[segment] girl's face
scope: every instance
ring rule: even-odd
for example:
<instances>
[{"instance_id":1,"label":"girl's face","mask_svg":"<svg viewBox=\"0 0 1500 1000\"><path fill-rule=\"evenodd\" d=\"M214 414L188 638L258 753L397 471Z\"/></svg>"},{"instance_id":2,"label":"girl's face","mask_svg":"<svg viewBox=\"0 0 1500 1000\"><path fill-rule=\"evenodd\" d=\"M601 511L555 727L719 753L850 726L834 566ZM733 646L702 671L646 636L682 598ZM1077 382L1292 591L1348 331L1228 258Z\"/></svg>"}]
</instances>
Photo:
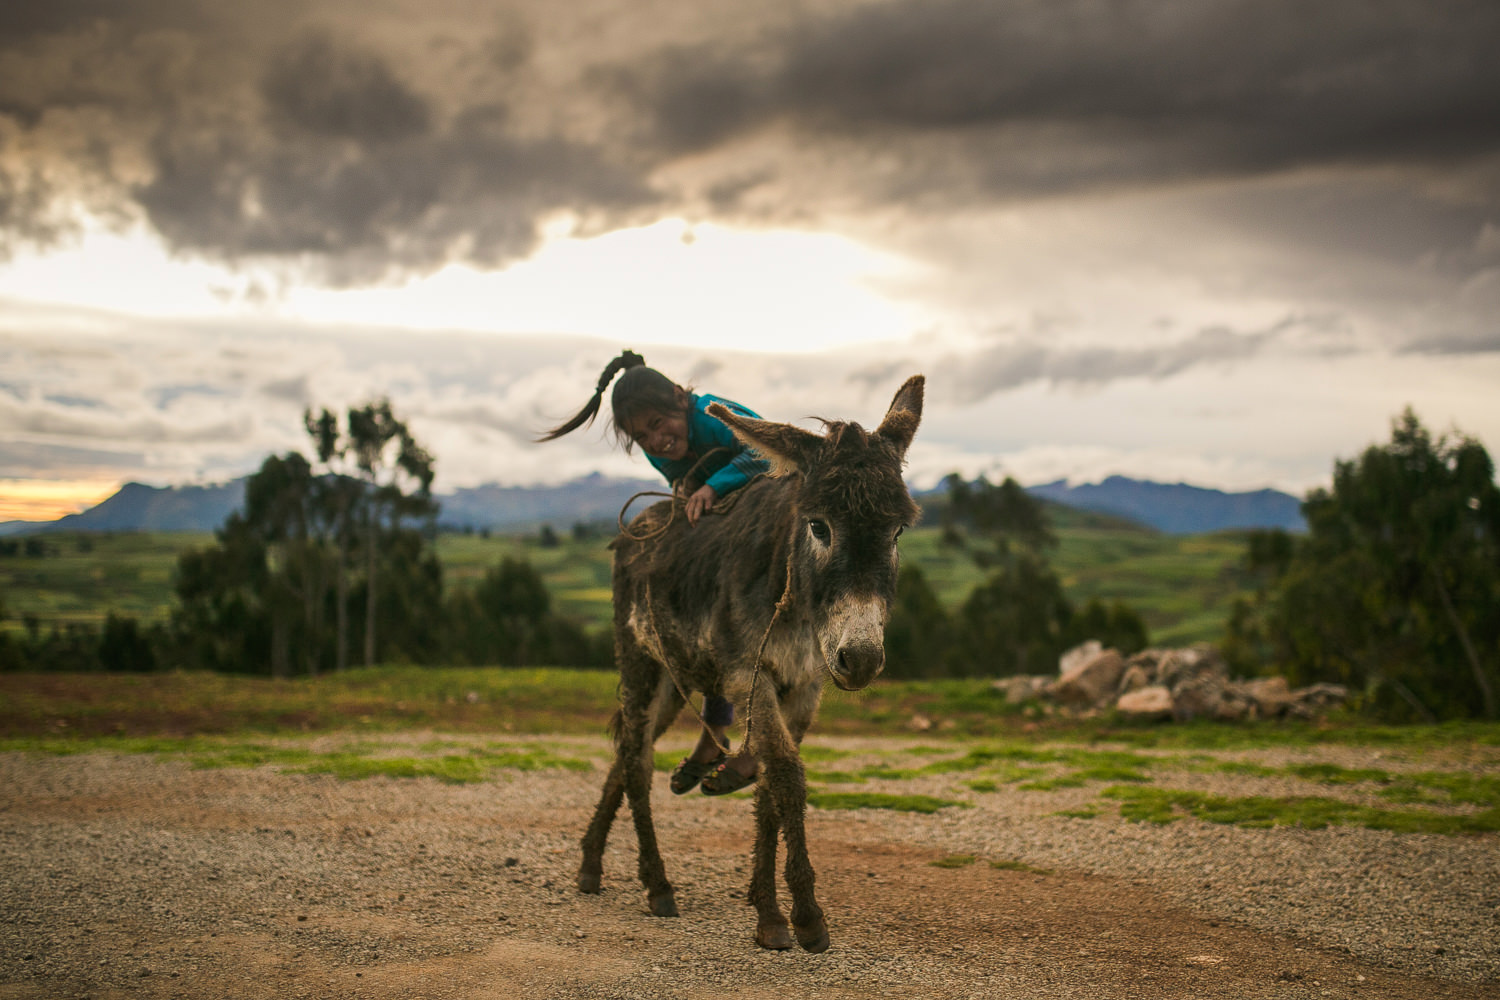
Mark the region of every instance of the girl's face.
<instances>
[{"instance_id":1,"label":"girl's face","mask_svg":"<svg viewBox=\"0 0 1500 1000\"><path fill-rule=\"evenodd\" d=\"M669 413L654 411L645 412L626 422L622 428L632 441L646 453L655 458L667 460L679 460L685 457L689 451L686 406L682 410Z\"/></svg>"}]
</instances>

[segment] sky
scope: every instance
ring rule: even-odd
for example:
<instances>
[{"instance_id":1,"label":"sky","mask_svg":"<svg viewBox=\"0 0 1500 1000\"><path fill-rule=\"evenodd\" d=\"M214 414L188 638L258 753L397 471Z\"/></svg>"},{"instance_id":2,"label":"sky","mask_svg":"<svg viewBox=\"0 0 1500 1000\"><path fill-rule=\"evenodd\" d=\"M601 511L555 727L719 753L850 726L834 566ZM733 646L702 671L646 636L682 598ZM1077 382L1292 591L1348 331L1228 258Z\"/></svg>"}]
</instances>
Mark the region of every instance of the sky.
<instances>
[{"instance_id":1,"label":"sky","mask_svg":"<svg viewBox=\"0 0 1500 1000\"><path fill-rule=\"evenodd\" d=\"M1271 487L1297 494L1329 482L1334 464L1389 438L1392 421L1409 405L1434 433L1465 433L1500 449L1500 7L1491 0L796 0L260 0L13 0L0 6L0 519L46 520L95 504L129 480L159 485L220 482L253 472L268 454L310 450L302 413L386 398L436 459L436 489L559 482L592 472L649 478L647 465L613 445L602 425L541 446L534 439L584 404L604 363L628 346L677 381L811 428L821 416L875 424L908 374L927 374L927 406L907 471L923 487L948 473L1083 483L1116 474L1237 491Z\"/></svg>"}]
</instances>

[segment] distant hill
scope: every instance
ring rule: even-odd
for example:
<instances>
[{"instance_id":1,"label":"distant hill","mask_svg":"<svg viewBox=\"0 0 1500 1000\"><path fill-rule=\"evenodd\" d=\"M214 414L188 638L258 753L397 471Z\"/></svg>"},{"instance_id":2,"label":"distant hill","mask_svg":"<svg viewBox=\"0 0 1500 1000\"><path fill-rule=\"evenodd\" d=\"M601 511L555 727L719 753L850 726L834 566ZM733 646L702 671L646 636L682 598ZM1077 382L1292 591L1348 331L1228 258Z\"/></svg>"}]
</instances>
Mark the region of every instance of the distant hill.
<instances>
[{"instance_id":1,"label":"distant hill","mask_svg":"<svg viewBox=\"0 0 1500 1000\"><path fill-rule=\"evenodd\" d=\"M1197 534L1231 529L1276 528L1300 532L1306 529L1298 498L1269 488L1251 492L1230 493L1182 484L1164 484L1111 475L1101 483L1069 486L1065 480L1028 488L1030 494L1076 508L1117 515L1170 534Z\"/></svg>"},{"instance_id":2,"label":"distant hill","mask_svg":"<svg viewBox=\"0 0 1500 1000\"><path fill-rule=\"evenodd\" d=\"M623 506L634 494L644 491L665 491L669 489L663 481L612 478L594 473L560 485L523 487L492 484L458 490L438 497L442 507L438 522L444 527L459 528L471 527L507 531L537 528L544 524L566 529L576 523L615 522ZM637 513L660 498L646 496L632 505L632 513Z\"/></svg>"},{"instance_id":3,"label":"distant hill","mask_svg":"<svg viewBox=\"0 0 1500 1000\"><path fill-rule=\"evenodd\" d=\"M562 529L579 522L614 522L625 502L638 492L666 490L660 481L609 478L596 473L557 486L507 487L494 484L462 489L437 497L441 505L439 523L444 528L507 531L533 530L546 523ZM219 485L158 487L129 482L114 495L89 510L46 522L13 521L0 523L0 536L65 531L106 532L155 531L207 532L215 530L244 502L245 478ZM657 498L641 498L631 509L637 512Z\"/></svg>"},{"instance_id":4,"label":"distant hill","mask_svg":"<svg viewBox=\"0 0 1500 1000\"><path fill-rule=\"evenodd\" d=\"M1180 484L1169 485L1114 476L1099 484L1069 486L1064 480L1030 488L1028 493L1075 510L1120 517L1169 534L1194 534L1235 528L1278 527L1296 531L1305 530L1297 498L1272 490L1232 493ZM665 490L660 481L611 478L597 473L559 485L523 487L488 484L437 496L442 506L439 522L444 528L527 532L548 523L561 530L580 522L614 522L623 504L637 492ZM131 483L92 509L49 522L6 522L0 525L0 535L63 531L123 532L136 531L213 531L243 502L245 479L220 485L160 487ZM942 505L941 491L925 493L933 507ZM658 498L639 499L630 509L635 513Z\"/></svg>"},{"instance_id":5,"label":"distant hill","mask_svg":"<svg viewBox=\"0 0 1500 1000\"><path fill-rule=\"evenodd\" d=\"M219 528L232 512L243 504L245 480L239 479L226 484L155 487L134 482L125 484L119 491L93 508L48 522L6 522L0 525L0 535L66 531L107 532L154 531L167 532L207 532Z\"/></svg>"}]
</instances>

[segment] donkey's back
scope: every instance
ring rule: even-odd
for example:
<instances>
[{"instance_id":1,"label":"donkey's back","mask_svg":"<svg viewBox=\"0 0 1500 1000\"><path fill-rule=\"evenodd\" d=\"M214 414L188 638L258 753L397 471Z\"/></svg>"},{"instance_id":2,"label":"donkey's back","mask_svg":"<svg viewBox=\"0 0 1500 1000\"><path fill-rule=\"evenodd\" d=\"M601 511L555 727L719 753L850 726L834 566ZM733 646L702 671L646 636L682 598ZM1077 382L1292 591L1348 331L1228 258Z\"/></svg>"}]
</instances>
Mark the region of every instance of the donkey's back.
<instances>
[{"instance_id":1,"label":"donkey's back","mask_svg":"<svg viewBox=\"0 0 1500 1000\"><path fill-rule=\"evenodd\" d=\"M621 671L645 671L624 679L628 684L670 682L683 690L717 694L742 687L759 639L765 634L785 585L786 541L792 510L789 479L760 478L733 496L732 514L706 516L691 527L664 502L645 511L614 541L613 586L615 642ZM644 649L645 659L629 654Z\"/></svg>"}]
</instances>

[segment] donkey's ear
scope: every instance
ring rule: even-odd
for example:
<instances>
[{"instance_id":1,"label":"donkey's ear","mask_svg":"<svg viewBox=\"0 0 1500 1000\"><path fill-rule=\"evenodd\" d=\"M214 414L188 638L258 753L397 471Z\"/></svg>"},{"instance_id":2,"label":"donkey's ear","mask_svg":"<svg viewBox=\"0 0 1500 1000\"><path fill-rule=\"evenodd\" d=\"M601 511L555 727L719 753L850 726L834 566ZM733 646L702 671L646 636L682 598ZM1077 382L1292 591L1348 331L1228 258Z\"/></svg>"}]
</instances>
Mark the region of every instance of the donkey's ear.
<instances>
[{"instance_id":1,"label":"donkey's ear","mask_svg":"<svg viewBox=\"0 0 1500 1000\"><path fill-rule=\"evenodd\" d=\"M788 424L750 418L735 414L717 401L709 405L707 412L727 425L737 438L753 449L770 463L770 476L780 476L805 470L824 442L823 437Z\"/></svg>"},{"instance_id":2,"label":"donkey's ear","mask_svg":"<svg viewBox=\"0 0 1500 1000\"><path fill-rule=\"evenodd\" d=\"M925 379L924 375L914 375L907 380L897 392L887 413L875 433L892 441L904 457L917 430L922 413Z\"/></svg>"}]
</instances>

